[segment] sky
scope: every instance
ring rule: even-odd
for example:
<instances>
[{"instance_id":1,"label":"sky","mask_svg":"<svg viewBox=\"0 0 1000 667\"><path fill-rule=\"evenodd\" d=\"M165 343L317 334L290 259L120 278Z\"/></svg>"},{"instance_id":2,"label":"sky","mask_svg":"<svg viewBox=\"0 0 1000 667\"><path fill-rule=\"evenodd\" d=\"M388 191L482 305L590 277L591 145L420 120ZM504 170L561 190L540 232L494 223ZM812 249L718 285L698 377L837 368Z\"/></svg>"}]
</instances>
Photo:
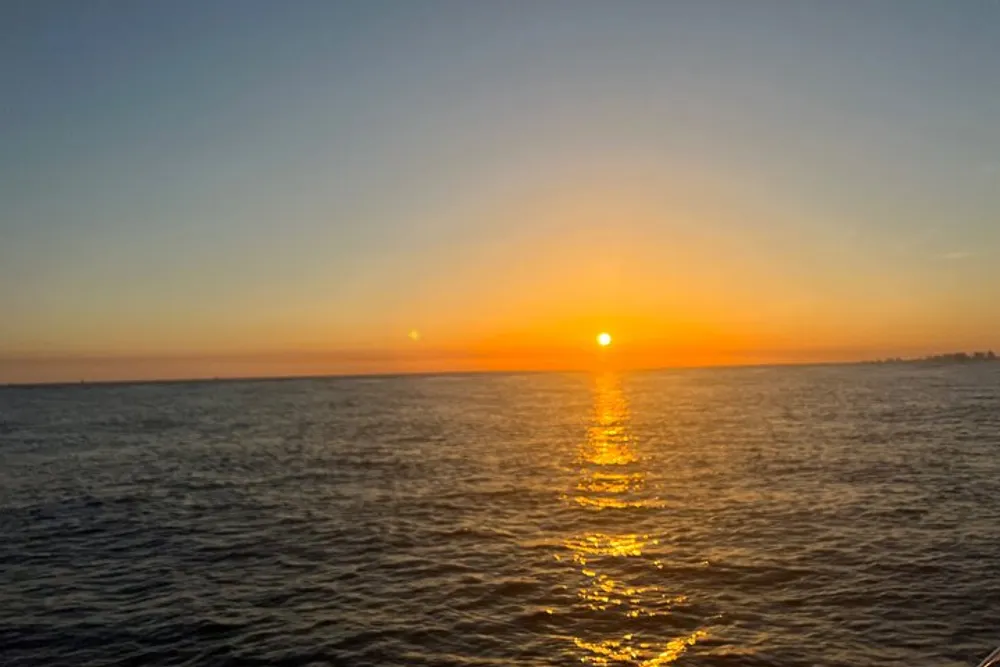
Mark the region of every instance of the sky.
<instances>
[{"instance_id":1,"label":"sky","mask_svg":"<svg viewBox=\"0 0 1000 667\"><path fill-rule=\"evenodd\" d=\"M589 0L365 2L237 0L9 0L0 5L0 382L343 373L573 368L610 361L627 367L831 361L1000 346L1000 2L991 0L593 2ZM594 337L604 330L615 340L599 351Z\"/></svg>"}]
</instances>

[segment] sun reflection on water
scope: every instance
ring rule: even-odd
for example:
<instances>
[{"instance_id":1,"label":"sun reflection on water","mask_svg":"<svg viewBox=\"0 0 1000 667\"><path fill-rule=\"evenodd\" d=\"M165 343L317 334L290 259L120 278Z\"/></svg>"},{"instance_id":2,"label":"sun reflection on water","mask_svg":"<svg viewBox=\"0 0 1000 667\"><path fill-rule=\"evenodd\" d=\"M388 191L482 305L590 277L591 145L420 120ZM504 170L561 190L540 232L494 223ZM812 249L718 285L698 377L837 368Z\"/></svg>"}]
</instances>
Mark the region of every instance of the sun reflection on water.
<instances>
[{"instance_id":1,"label":"sun reflection on water","mask_svg":"<svg viewBox=\"0 0 1000 667\"><path fill-rule=\"evenodd\" d=\"M576 489L579 493L572 498L578 505L598 509L619 509L663 506L659 499L642 495L646 485L646 472L637 466L641 464L629 426L630 420L629 407L621 388L620 379L614 375L600 375L594 379L594 413L587 432L587 438L579 453L582 475Z\"/></svg>"},{"instance_id":2,"label":"sun reflection on water","mask_svg":"<svg viewBox=\"0 0 1000 667\"><path fill-rule=\"evenodd\" d=\"M674 608L687 602L686 596L663 590L656 575L664 566L659 539L648 534L632 532L591 532L566 538L562 546L571 554L566 559L556 553L556 559L571 562L578 570L579 583L577 597L584 613L601 615L601 626L619 630L603 637L572 637L573 644L581 651L580 662L599 666L630 665L656 667L674 662L690 647L708 635L704 629L687 632L666 641L651 638L648 626L639 625L640 618L656 616L669 616ZM588 511L618 510L627 512L662 507L662 501L650 492L644 462L631 431L629 408L619 378L614 375L602 375L594 379L594 409L586 440L580 447L578 458L580 477L573 494L565 499Z\"/></svg>"}]
</instances>

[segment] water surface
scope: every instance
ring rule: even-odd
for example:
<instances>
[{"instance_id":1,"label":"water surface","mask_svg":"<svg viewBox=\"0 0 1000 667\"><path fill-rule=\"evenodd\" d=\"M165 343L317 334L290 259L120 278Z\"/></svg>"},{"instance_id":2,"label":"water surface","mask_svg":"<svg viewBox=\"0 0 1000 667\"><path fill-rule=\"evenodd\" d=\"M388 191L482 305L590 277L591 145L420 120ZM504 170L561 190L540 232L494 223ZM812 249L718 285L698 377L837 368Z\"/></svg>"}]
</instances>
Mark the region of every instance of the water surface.
<instances>
[{"instance_id":1,"label":"water surface","mask_svg":"<svg viewBox=\"0 0 1000 667\"><path fill-rule=\"evenodd\" d=\"M478 375L16 388L0 388L0 663L7 665L680 665L699 666L970 665L1000 641L1000 367L985 365L767 368L585 375Z\"/></svg>"}]
</instances>

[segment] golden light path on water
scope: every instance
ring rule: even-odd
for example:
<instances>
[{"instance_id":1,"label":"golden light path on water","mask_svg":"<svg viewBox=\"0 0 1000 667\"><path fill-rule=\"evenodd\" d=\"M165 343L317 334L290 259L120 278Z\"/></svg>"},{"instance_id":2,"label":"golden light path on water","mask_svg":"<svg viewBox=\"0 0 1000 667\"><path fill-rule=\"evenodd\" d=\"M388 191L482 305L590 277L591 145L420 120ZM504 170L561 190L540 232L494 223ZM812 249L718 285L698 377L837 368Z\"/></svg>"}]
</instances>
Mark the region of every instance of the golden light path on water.
<instances>
[{"instance_id":1,"label":"golden light path on water","mask_svg":"<svg viewBox=\"0 0 1000 667\"><path fill-rule=\"evenodd\" d=\"M625 582L623 573L634 569L624 567L623 559L636 559L635 566L663 570L663 561L648 558L660 542L650 535L624 531L620 532L592 532L569 537L563 544L570 554L569 558L556 554L557 560L567 560L578 569L583 583L577 591L579 602L590 612L609 616L614 621L606 626L620 629L614 636L571 638L581 652L580 659L583 663L602 666L627 665L653 667L670 664L708 634L703 628L665 641L652 641L636 624L644 617L669 616L672 607L686 602L684 594L670 594L655 583L634 584ZM662 502L647 490L647 473L632 433L629 407L618 376L608 374L595 376L593 388L594 407L586 438L578 453L580 477L573 494L564 499L594 513L612 510L628 512L644 511L662 506ZM643 580L658 580L647 576Z\"/></svg>"}]
</instances>

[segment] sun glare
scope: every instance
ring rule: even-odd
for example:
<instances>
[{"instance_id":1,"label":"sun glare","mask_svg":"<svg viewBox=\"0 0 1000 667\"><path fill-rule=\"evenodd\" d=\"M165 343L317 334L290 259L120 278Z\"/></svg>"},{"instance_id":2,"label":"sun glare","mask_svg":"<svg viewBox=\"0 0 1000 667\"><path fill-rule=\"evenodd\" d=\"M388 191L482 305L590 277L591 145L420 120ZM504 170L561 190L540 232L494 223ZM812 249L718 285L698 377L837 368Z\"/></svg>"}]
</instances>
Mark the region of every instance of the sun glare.
<instances>
[{"instance_id":1,"label":"sun glare","mask_svg":"<svg viewBox=\"0 0 1000 667\"><path fill-rule=\"evenodd\" d=\"M609 333L603 332L597 336L597 341L600 346L605 347L611 344L612 339Z\"/></svg>"}]
</instances>

